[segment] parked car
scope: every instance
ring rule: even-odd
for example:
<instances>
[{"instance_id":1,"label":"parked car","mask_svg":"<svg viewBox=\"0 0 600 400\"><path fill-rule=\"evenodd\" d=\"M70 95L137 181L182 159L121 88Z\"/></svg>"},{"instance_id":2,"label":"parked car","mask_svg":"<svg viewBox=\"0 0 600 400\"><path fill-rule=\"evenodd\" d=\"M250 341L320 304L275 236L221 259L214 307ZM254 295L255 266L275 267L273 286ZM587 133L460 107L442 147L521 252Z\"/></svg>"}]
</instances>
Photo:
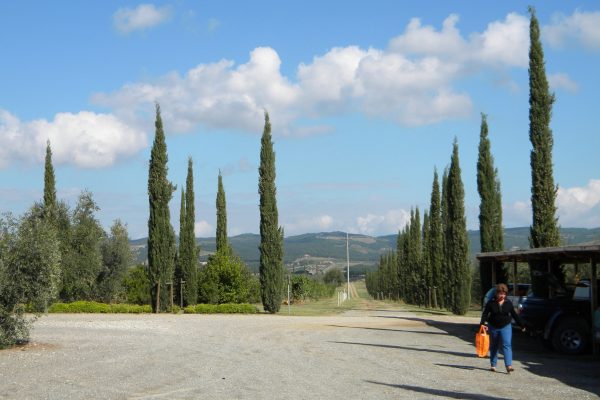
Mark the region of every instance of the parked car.
<instances>
[{"instance_id":1,"label":"parked car","mask_svg":"<svg viewBox=\"0 0 600 400\"><path fill-rule=\"evenodd\" d=\"M580 354L585 352L592 340L592 313L590 301L590 281L580 281L575 287L563 289L558 296L551 298L538 297L531 294L522 301L518 308L519 315L533 332L539 334L545 345L565 354Z\"/></svg>"},{"instance_id":2,"label":"parked car","mask_svg":"<svg viewBox=\"0 0 600 400\"><path fill-rule=\"evenodd\" d=\"M528 294L531 288L531 284L517 284L517 292L515 295L513 292L513 283L507 284L508 290L507 298L512 302L516 310L522 301ZM486 304L494 297L495 293L495 287L491 287L486 293L482 301L482 310L484 309Z\"/></svg>"}]
</instances>

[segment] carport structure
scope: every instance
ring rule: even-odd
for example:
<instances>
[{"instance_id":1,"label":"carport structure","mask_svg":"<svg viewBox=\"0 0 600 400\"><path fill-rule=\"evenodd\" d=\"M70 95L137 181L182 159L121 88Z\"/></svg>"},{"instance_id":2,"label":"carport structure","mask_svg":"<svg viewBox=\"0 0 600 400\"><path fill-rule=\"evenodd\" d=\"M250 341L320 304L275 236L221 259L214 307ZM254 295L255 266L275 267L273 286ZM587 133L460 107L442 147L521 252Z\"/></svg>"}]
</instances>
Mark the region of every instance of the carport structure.
<instances>
[{"instance_id":1,"label":"carport structure","mask_svg":"<svg viewBox=\"0 0 600 400\"><path fill-rule=\"evenodd\" d=\"M600 245L579 245L577 246L565 246L494 252L480 253L475 256L479 262L488 262L492 270L492 285L496 285L496 264L501 263L508 264L512 262L512 271L511 278L514 283L513 287L517 288L517 263L521 262L526 263L534 262L539 264L546 263L548 267L548 272L551 272L552 265L561 264L569 264L574 265L577 271L579 264L585 264L589 263L591 267L590 297L592 321L595 309L598 307L597 300L598 287L597 280L597 264L600 260ZM594 355L598 355L600 351L600 345L592 339Z\"/></svg>"}]
</instances>

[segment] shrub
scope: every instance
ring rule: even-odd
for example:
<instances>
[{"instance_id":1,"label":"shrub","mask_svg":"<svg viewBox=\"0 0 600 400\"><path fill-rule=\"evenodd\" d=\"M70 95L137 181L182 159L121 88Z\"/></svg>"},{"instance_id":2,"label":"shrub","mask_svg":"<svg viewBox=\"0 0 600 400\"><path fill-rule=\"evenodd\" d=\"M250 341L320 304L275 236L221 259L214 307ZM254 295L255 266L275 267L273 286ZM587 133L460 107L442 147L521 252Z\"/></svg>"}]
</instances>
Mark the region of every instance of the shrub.
<instances>
[{"instance_id":1,"label":"shrub","mask_svg":"<svg viewBox=\"0 0 600 400\"><path fill-rule=\"evenodd\" d=\"M152 311L151 306L147 305L125 304L108 304L86 301L77 301L70 303L54 303L48 310L49 313L151 313Z\"/></svg>"},{"instance_id":2,"label":"shrub","mask_svg":"<svg viewBox=\"0 0 600 400\"><path fill-rule=\"evenodd\" d=\"M258 310L254 305L245 303L234 304L228 303L223 304L202 304L192 305L185 307L184 312L190 314L230 314L234 313L243 314L253 314L258 312Z\"/></svg>"},{"instance_id":3,"label":"shrub","mask_svg":"<svg viewBox=\"0 0 600 400\"><path fill-rule=\"evenodd\" d=\"M334 294L336 286L332 284L327 284L318 280L305 275L294 275L291 279L291 302L304 301L308 299L317 300L324 297L330 297Z\"/></svg>"},{"instance_id":4,"label":"shrub","mask_svg":"<svg viewBox=\"0 0 600 400\"><path fill-rule=\"evenodd\" d=\"M239 303L248 302L251 296L251 274L248 273L246 267L241 259L230 251L220 251L210 257L206 267L199 273L199 300L204 303L216 304L229 303Z\"/></svg>"}]
</instances>

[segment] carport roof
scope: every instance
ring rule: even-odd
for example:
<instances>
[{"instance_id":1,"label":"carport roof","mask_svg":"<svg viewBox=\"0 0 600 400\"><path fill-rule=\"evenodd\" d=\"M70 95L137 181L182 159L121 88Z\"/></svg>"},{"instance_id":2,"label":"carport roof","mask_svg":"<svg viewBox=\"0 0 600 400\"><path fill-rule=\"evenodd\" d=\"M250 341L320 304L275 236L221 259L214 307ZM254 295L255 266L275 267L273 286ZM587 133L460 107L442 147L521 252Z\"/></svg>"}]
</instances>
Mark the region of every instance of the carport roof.
<instances>
[{"instance_id":1,"label":"carport roof","mask_svg":"<svg viewBox=\"0 0 600 400\"><path fill-rule=\"evenodd\" d=\"M592 261L600 262L600 245L577 245L575 246L567 246L551 247L530 249L480 253L476 254L476 258L480 261L495 261L499 262L506 261L526 262L534 260L557 260L566 263L586 263Z\"/></svg>"}]
</instances>

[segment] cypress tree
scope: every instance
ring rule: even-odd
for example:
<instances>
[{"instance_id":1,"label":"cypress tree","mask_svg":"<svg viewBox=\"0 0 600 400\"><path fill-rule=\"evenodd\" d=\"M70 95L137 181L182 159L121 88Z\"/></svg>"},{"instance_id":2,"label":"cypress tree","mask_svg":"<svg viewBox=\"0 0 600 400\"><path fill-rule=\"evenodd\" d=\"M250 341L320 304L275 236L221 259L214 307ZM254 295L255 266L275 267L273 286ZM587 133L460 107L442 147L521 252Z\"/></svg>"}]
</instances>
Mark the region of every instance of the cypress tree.
<instances>
[{"instance_id":1,"label":"cypress tree","mask_svg":"<svg viewBox=\"0 0 600 400\"><path fill-rule=\"evenodd\" d=\"M45 159L44 184L44 214L45 218L49 219L50 223L54 225L57 218L57 204L55 180L55 175L52 160L52 154L50 142L48 139L47 143Z\"/></svg>"},{"instance_id":2,"label":"cypress tree","mask_svg":"<svg viewBox=\"0 0 600 400\"><path fill-rule=\"evenodd\" d=\"M184 279L183 274L184 262L186 249L184 243L185 243L186 227L185 229L186 219L185 192L183 187L181 191L180 202L179 227L179 238L178 249L175 256L175 262L174 281L178 290L174 291L175 302L178 304L183 304L184 297L182 291L182 287Z\"/></svg>"},{"instance_id":3,"label":"cypress tree","mask_svg":"<svg viewBox=\"0 0 600 400\"><path fill-rule=\"evenodd\" d=\"M423 223L422 230L422 262L421 260L423 274L425 305L430 308L432 304L432 294L431 294L433 282L431 270L430 257L428 245L430 241L430 228L429 215L427 211L424 211Z\"/></svg>"},{"instance_id":4,"label":"cypress tree","mask_svg":"<svg viewBox=\"0 0 600 400\"><path fill-rule=\"evenodd\" d=\"M491 154L491 146L488 134L487 116L482 113L481 116L482 119L481 124L477 166L477 186L481 201L480 202L479 222L481 251L484 252L501 251L504 249L503 238L501 194L497 168L494 167L494 160ZM481 296L487 292L492 285L492 278L491 263L480 261L479 266L480 270L481 290ZM507 282L507 275L502 263L495 266L497 282Z\"/></svg>"},{"instance_id":5,"label":"cypress tree","mask_svg":"<svg viewBox=\"0 0 600 400\"><path fill-rule=\"evenodd\" d=\"M187 305L193 305L197 303L198 293L197 280L198 282L198 262L195 232L195 198L194 193L193 162L191 157L189 157L186 181L185 200L185 234L184 238L185 254L182 271L185 282L184 291L184 303Z\"/></svg>"},{"instance_id":6,"label":"cypress tree","mask_svg":"<svg viewBox=\"0 0 600 400\"><path fill-rule=\"evenodd\" d=\"M268 113L265 111L265 123L261 143L259 175L260 215L260 268L261 298L265 312L274 313L279 311L283 297L283 230L278 225L278 213L276 201L275 170L275 156L271 136L271 126Z\"/></svg>"},{"instance_id":7,"label":"cypress tree","mask_svg":"<svg viewBox=\"0 0 600 400\"><path fill-rule=\"evenodd\" d=\"M469 242L466 224L466 219L464 207L464 189L461 177L461 171L459 163L458 146L457 139L454 140L452 157L448 177L447 189L448 213L448 226L446 227L447 263L447 267L450 272L451 276L450 282L453 289L451 297L450 309L454 314L463 315L467 312L470 304L470 287L471 280L469 256Z\"/></svg>"},{"instance_id":8,"label":"cypress tree","mask_svg":"<svg viewBox=\"0 0 600 400\"><path fill-rule=\"evenodd\" d=\"M557 188L554 183L552 159L553 135L549 125L555 96L549 92L549 85L546 77L543 51L540 39L540 31L534 8L529 6L529 11L531 15L530 26L529 77L530 96L529 101L529 135L532 146L530 161L532 178L532 192L531 199L533 215L533 224L530 229L530 244L532 248L559 246L561 241L557 224L555 200Z\"/></svg>"},{"instance_id":9,"label":"cypress tree","mask_svg":"<svg viewBox=\"0 0 600 400\"><path fill-rule=\"evenodd\" d=\"M441 222L442 222L441 226L443 234L442 237L442 252L443 256L441 273L442 277L443 286L442 290L443 294L442 303L442 307L446 308L450 306L452 294L454 290L451 278L453 278L449 267L449 259L447 239L447 230L449 225L448 206L448 168L446 167L443 171L441 189L442 187L440 208Z\"/></svg>"},{"instance_id":10,"label":"cypress tree","mask_svg":"<svg viewBox=\"0 0 600 400\"><path fill-rule=\"evenodd\" d=\"M149 164L148 192L149 196L148 245L148 275L151 285L151 295L153 312L157 313L166 310L169 304L167 282L172 282L175 253L175 245L174 232L170 222L169 202L176 187L167 179L168 168L167 164L168 160L166 143L160 111L160 106L156 104L155 136Z\"/></svg>"},{"instance_id":11,"label":"cypress tree","mask_svg":"<svg viewBox=\"0 0 600 400\"><path fill-rule=\"evenodd\" d=\"M433 292L432 299L434 307L443 306L443 273L442 268L444 256L443 251L443 233L441 213L440 192L437 170L434 168L434 180L433 178L429 215L429 238L428 245L429 260L431 272Z\"/></svg>"},{"instance_id":12,"label":"cypress tree","mask_svg":"<svg viewBox=\"0 0 600 400\"><path fill-rule=\"evenodd\" d=\"M225 194L222 181L222 176L219 170L218 181L218 187L216 201L217 218L216 239L216 251L227 251L229 247L228 245L227 228L227 223L226 200Z\"/></svg>"},{"instance_id":13,"label":"cypress tree","mask_svg":"<svg viewBox=\"0 0 600 400\"><path fill-rule=\"evenodd\" d=\"M549 86L546 78L544 57L540 37L539 24L533 7L529 7L530 15L529 85L530 89L529 106L529 135L532 146L530 157L531 173L532 177L531 198L533 221L530 231L529 241L531 248L560 246L560 237L557 222L555 201L557 188L554 183L552 159L553 137L550 127L551 114L555 96L549 92ZM548 287L544 274L538 273L547 271L547 264L539 262L530 262L532 289L535 294L542 297L548 295ZM551 270L554 276L560 281L564 281L564 273L559 265L552 265Z\"/></svg>"}]
</instances>

